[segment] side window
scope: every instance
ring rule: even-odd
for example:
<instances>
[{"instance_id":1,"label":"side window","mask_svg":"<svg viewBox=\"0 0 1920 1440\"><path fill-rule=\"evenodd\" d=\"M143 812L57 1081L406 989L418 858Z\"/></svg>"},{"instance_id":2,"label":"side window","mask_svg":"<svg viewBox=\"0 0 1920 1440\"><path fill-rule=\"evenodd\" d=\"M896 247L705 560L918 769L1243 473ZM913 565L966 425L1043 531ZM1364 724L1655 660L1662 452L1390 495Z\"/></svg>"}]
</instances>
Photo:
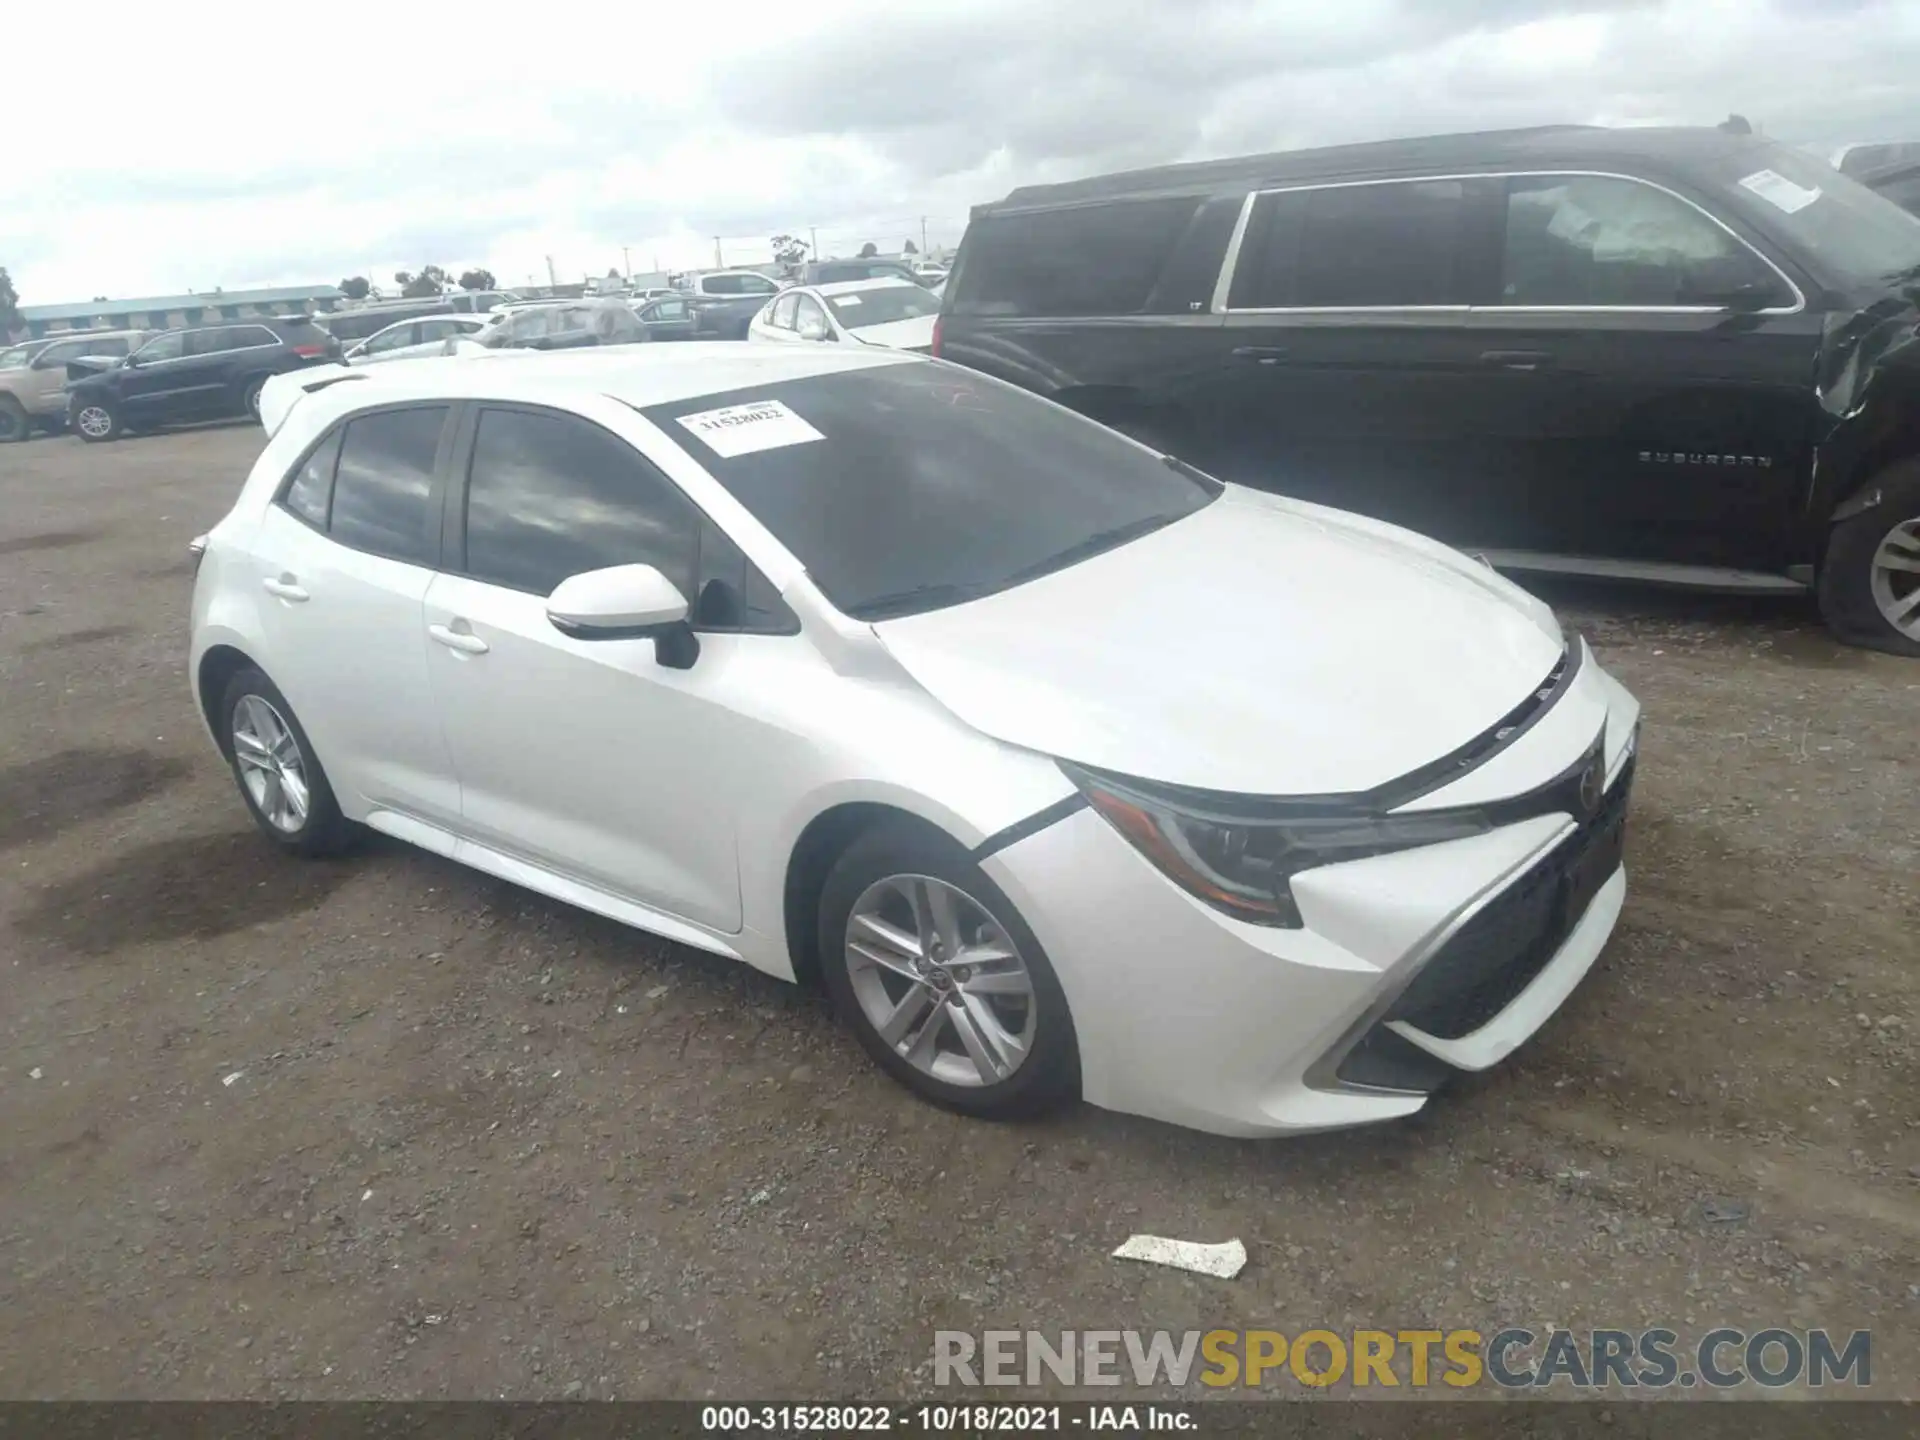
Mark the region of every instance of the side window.
<instances>
[{"instance_id":1,"label":"side window","mask_svg":"<svg viewBox=\"0 0 1920 1440\"><path fill-rule=\"evenodd\" d=\"M471 327L455 321L447 320L423 321L412 328L412 337L406 344L423 344L442 340L452 335L469 333Z\"/></svg>"},{"instance_id":2,"label":"side window","mask_svg":"<svg viewBox=\"0 0 1920 1440\"><path fill-rule=\"evenodd\" d=\"M235 327L230 333L228 348L243 348L273 346L282 343L279 335L273 330L265 326L251 326Z\"/></svg>"},{"instance_id":3,"label":"side window","mask_svg":"<svg viewBox=\"0 0 1920 1440\"><path fill-rule=\"evenodd\" d=\"M771 296L777 293L780 287L773 281L763 276L753 275L742 275L734 277L736 294Z\"/></svg>"},{"instance_id":4,"label":"side window","mask_svg":"<svg viewBox=\"0 0 1920 1440\"><path fill-rule=\"evenodd\" d=\"M628 445L598 427L574 417L490 408L481 412L470 465L466 503L466 572L477 579L545 597L570 575L621 564L642 563L655 565L693 601L700 518L694 506Z\"/></svg>"},{"instance_id":5,"label":"side window","mask_svg":"<svg viewBox=\"0 0 1920 1440\"><path fill-rule=\"evenodd\" d=\"M1465 304L1460 281L1466 203L1465 188L1458 180L1421 180L1282 191L1259 196L1243 242L1229 297L1229 308L1388 307Z\"/></svg>"},{"instance_id":6,"label":"side window","mask_svg":"<svg viewBox=\"0 0 1920 1440\"><path fill-rule=\"evenodd\" d=\"M432 564L437 554L438 515L430 503L434 462L447 412L446 407L420 407L377 412L351 419L345 427L336 473L331 510L330 534L344 545L410 563Z\"/></svg>"},{"instance_id":7,"label":"side window","mask_svg":"<svg viewBox=\"0 0 1920 1440\"><path fill-rule=\"evenodd\" d=\"M207 356L234 348L233 330L221 327L185 331L185 353L189 356Z\"/></svg>"},{"instance_id":8,"label":"side window","mask_svg":"<svg viewBox=\"0 0 1920 1440\"><path fill-rule=\"evenodd\" d=\"M323 532L327 527L328 511L344 430L337 428L316 447L290 478L281 497L281 503L288 511Z\"/></svg>"},{"instance_id":9,"label":"side window","mask_svg":"<svg viewBox=\"0 0 1920 1440\"><path fill-rule=\"evenodd\" d=\"M731 295L739 293L738 277L730 275L716 275L706 277L700 282L704 293L711 295Z\"/></svg>"},{"instance_id":10,"label":"side window","mask_svg":"<svg viewBox=\"0 0 1920 1440\"><path fill-rule=\"evenodd\" d=\"M143 364L180 358L184 353L184 331L168 331L157 336L136 353Z\"/></svg>"},{"instance_id":11,"label":"side window","mask_svg":"<svg viewBox=\"0 0 1920 1440\"><path fill-rule=\"evenodd\" d=\"M509 342L517 343L548 334L552 311L542 308L523 312L507 320Z\"/></svg>"},{"instance_id":12,"label":"side window","mask_svg":"<svg viewBox=\"0 0 1920 1440\"><path fill-rule=\"evenodd\" d=\"M713 521L703 519L700 530L697 585L691 604L690 622L699 630L789 634L798 632L798 620L762 574L750 564L736 544Z\"/></svg>"},{"instance_id":13,"label":"side window","mask_svg":"<svg viewBox=\"0 0 1920 1440\"><path fill-rule=\"evenodd\" d=\"M804 339L820 339L831 333L825 311L809 294L798 297L798 302L794 317L794 330Z\"/></svg>"},{"instance_id":14,"label":"side window","mask_svg":"<svg viewBox=\"0 0 1920 1440\"><path fill-rule=\"evenodd\" d=\"M124 356L129 353L130 343L126 337L118 337L92 342L76 353L104 356Z\"/></svg>"},{"instance_id":15,"label":"side window","mask_svg":"<svg viewBox=\"0 0 1920 1440\"><path fill-rule=\"evenodd\" d=\"M1060 317L1133 314L1144 310L1167 263L1200 203L1194 197L1118 201L1052 211L1003 214L978 220L970 227L965 291L953 297L956 314Z\"/></svg>"},{"instance_id":16,"label":"side window","mask_svg":"<svg viewBox=\"0 0 1920 1440\"><path fill-rule=\"evenodd\" d=\"M1601 176L1517 176L1509 182L1501 274L1501 303L1509 305L1630 307L1704 303L1755 287L1768 296L1779 295L1779 279L1741 241L1677 196L1630 179Z\"/></svg>"},{"instance_id":17,"label":"side window","mask_svg":"<svg viewBox=\"0 0 1920 1440\"><path fill-rule=\"evenodd\" d=\"M653 310L653 318L662 321L682 320L686 318L686 304L681 300L664 300L657 303Z\"/></svg>"},{"instance_id":18,"label":"side window","mask_svg":"<svg viewBox=\"0 0 1920 1440\"><path fill-rule=\"evenodd\" d=\"M115 352L109 349L110 342L97 342L75 341L51 346L41 352L34 362L34 369L62 369L68 361L89 355L125 354L125 342L121 341L122 350Z\"/></svg>"},{"instance_id":19,"label":"side window","mask_svg":"<svg viewBox=\"0 0 1920 1440\"><path fill-rule=\"evenodd\" d=\"M367 342L368 353L383 353L416 343L416 333L421 327L409 323L395 326L377 334Z\"/></svg>"},{"instance_id":20,"label":"side window","mask_svg":"<svg viewBox=\"0 0 1920 1440\"><path fill-rule=\"evenodd\" d=\"M774 304L769 323L778 328L792 329L799 297L797 292L791 292L780 297Z\"/></svg>"}]
</instances>

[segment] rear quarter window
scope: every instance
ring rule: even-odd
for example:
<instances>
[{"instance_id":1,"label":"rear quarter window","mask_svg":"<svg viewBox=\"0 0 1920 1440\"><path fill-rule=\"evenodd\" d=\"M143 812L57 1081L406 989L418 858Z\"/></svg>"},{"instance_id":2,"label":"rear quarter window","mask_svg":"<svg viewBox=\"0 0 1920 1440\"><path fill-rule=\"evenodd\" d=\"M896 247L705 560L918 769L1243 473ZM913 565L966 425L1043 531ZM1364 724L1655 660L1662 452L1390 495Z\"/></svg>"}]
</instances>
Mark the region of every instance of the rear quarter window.
<instances>
[{"instance_id":1,"label":"rear quarter window","mask_svg":"<svg viewBox=\"0 0 1920 1440\"><path fill-rule=\"evenodd\" d=\"M1060 317L1134 314L1143 311L1200 202L1194 196L1116 201L1057 210L1007 213L977 218L969 228L966 259L957 290L950 295L954 314L981 316L1043 316Z\"/></svg>"}]
</instances>

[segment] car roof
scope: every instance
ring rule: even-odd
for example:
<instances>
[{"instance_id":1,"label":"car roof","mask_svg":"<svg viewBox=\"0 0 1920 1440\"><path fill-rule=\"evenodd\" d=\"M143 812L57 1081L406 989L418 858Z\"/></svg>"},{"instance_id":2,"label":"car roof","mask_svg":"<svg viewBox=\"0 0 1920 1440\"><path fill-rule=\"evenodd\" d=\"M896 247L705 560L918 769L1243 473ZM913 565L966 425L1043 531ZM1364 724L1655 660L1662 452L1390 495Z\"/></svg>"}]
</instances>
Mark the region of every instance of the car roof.
<instances>
[{"instance_id":1,"label":"car roof","mask_svg":"<svg viewBox=\"0 0 1920 1440\"><path fill-rule=\"evenodd\" d=\"M497 351L482 355L424 358L395 367L368 367L346 383L329 384L320 395L339 395L349 408L414 399L464 398L555 402L583 396L607 396L631 406L643 407L793 380L902 363L930 363L922 356L875 347L760 346L729 342L690 342L671 345L626 345L557 352Z\"/></svg>"},{"instance_id":2,"label":"car roof","mask_svg":"<svg viewBox=\"0 0 1920 1440\"><path fill-rule=\"evenodd\" d=\"M872 277L865 279L824 283L810 288L820 295L828 297L881 289L908 289L915 290L923 288L910 281L896 277Z\"/></svg>"},{"instance_id":3,"label":"car roof","mask_svg":"<svg viewBox=\"0 0 1920 1440\"><path fill-rule=\"evenodd\" d=\"M1711 127L1611 127L1560 125L1440 135L1185 163L1092 177L1083 180L1015 188L1001 201L975 207L975 214L1043 207L1129 195L1198 194L1248 185L1496 167L1663 161L1685 164L1751 150L1763 152L1773 148L1763 137L1737 135Z\"/></svg>"}]
</instances>

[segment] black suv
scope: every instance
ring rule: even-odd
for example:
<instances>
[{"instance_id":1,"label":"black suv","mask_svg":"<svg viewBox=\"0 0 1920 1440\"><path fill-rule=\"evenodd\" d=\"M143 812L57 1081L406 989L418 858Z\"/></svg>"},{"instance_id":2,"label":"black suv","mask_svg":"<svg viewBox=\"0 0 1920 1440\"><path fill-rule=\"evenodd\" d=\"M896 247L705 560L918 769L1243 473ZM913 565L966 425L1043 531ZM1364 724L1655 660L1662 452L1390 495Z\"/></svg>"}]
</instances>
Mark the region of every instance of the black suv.
<instances>
[{"instance_id":1,"label":"black suv","mask_svg":"<svg viewBox=\"0 0 1920 1440\"><path fill-rule=\"evenodd\" d=\"M1509 568L1788 592L1813 588L1832 628L1857 643L1920 656L1920 221L1815 158L1760 139L1717 130L1554 127L1366 145L1177 166L1018 191L975 210L945 296L935 353L1038 392L1235 480L1408 524Z\"/></svg>"},{"instance_id":2,"label":"black suv","mask_svg":"<svg viewBox=\"0 0 1920 1440\"><path fill-rule=\"evenodd\" d=\"M260 390L270 376L309 365L341 360L341 343L305 318L273 318L161 332L127 357L103 370L85 361L69 364L68 415L71 428L89 443L113 440L130 430L171 423L259 415Z\"/></svg>"}]
</instances>

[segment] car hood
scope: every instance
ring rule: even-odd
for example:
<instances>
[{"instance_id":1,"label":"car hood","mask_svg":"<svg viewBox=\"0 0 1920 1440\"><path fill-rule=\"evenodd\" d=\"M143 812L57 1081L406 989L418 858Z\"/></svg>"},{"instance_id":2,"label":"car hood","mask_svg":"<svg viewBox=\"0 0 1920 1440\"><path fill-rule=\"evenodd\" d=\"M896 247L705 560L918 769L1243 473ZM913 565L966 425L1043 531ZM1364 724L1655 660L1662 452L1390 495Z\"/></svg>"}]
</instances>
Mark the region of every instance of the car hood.
<instances>
[{"instance_id":1,"label":"car hood","mask_svg":"<svg viewBox=\"0 0 1920 1440\"><path fill-rule=\"evenodd\" d=\"M1171 784L1258 795L1326 794L1372 789L1462 746L1494 726L1549 675L1565 644L1548 608L1475 561L1409 532L1328 509L1230 486L1213 504L1171 526L1067 569L961 606L876 623L874 632L916 681L968 725L1004 741L1090 766Z\"/></svg>"},{"instance_id":2,"label":"car hood","mask_svg":"<svg viewBox=\"0 0 1920 1440\"><path fill-rule=\"evenodd\" d=\"M937 315L928 315L907 318L892 322L867 326L847 332L855 339L868 344L889 348L912 350L927 350L931 347Z\"/></svg>"}]
</instances>

